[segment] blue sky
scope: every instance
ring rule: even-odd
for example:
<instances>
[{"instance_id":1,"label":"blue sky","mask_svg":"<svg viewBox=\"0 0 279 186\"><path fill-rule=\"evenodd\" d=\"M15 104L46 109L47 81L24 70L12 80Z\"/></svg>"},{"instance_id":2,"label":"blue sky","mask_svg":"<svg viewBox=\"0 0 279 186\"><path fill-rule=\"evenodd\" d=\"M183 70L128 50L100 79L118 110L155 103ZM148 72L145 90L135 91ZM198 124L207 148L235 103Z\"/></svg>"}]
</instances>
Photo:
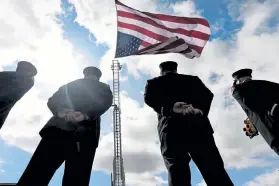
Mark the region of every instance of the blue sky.
<instances>
[{"instance_id":1,"label":"blue sky","mask_svg":"<svg viewBox=\"0 0 279 186\"><path fill-rule=\"evenodd\" d=\"M66 1L62 1L61 6L65 13L65 14L57 16L57 23L63 25L63 35L64 39L70 41L74 48L84 55L94 65L99 66L101 59L110 48L105 44L96 44L96 39L93 33L92 33L86 28L74 21L77 15L76 9L71 9L72 5ZM228 1L222 0L211 0L213 1L195 0L196 9L202 10L202 14L209 22L213 30L210 41L216 40L231 41L235 33L242 28L243 23L234 21L229 15L228 8ZM0 169L5 170L5 174L0 174L0 182L16 182L25 168L31 157L31 154L15 146L10 146L2 139L0 139L0 160L4 160L4 164L0 164ZM128 81L121 81L121 90L128 92L130 98L137 100L141 107L144 105L141 92L143 91L146 80L152 77L140 72L140 78L136 79L133 75L129 74L126 65L124 64L121 72L122 76L128 76ZM278 161L267 168L260 168L228 169L228 172L236 186L239 186L253 179L260 174L274 170L274 168L279 167ZM110 174L99 171L93 171L91 179L90 186L110 186ZM111 132L111 110L103 116L102 135ZM202 178L195 165L191 161L192 179L192 184L195 185L201 182ZM63 173L63 166L56 173L52 180L50 186L56 186L61 185L61 181ZM218 76L219 72L217 71L208 76L209 82L214 82ZM170 1L160 0L161 5L180 2L174 0ZM3 70L9 70L13 69L14 65L5 65ZM276 19L270 22L271 27L278 23ZM167 180L167 174L161 174L160 176ZM217 24L221 28L218 30L214 29ZM270 161L275 162L276 158L275 158Z\"/></svg>"}]
</instances>

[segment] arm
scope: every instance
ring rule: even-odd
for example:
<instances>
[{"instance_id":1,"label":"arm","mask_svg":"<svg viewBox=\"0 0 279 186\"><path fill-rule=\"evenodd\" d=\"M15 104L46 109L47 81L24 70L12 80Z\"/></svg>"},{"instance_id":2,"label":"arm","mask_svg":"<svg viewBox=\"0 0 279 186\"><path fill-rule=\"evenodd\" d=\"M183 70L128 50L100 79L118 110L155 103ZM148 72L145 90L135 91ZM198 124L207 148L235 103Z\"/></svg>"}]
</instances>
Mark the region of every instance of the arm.
<instances>
[{"instance_id":1,"label":"arm","mask_svg":"<svg viewBox=\"0 0 279 186\"><path fill-rule=\"evenodd\" d=\"M279 92L279 85L276 83L271 82L267 81L256 81L258 80L254 81L248 82L243 91L244 96L243 97L243 104L248 108L255 112L267 112L271 113L279 102L279 96L278 98Z\"/></svg>"},{"instance_id":2,"label":"arm","mask_svg":"<svg viewBox=\"0 0 279 186\"><path fill-rule=\"evenodd\" d=\"M17 95L15 95L17 100L21 99L34 85L34 80L32 79L24 79L23 81L19 82L18 90L16 91L18 91Z\"/></svg>"},{"instance_id":3,"label":"arm","mask_svg":"<svg viewBox=\"0 0 279 186\"><path fill-rule=\"evenodd\" d=\"M161 98L160 96L160 92L158 92L158 88L153 84L152 80L148 80L145 87L144 98L144 102L150 107L154 109L157 113L162 115L165 116L172 114L172 110L173 108L174 102L164 103Z\"/></svg>"},{"instance_id":4,"label":"arm","mask_svg":"<svg viewBox=\"0 0 279 186\"><path fill-rule=\"evenodd\" d=\"M0 96L2 100L16 101L20 100L33 86L34 85L34 81L31 79L26 78L19 75L15 72L0 72L0 83L1 81L0 88Z\"/></svg>"},{"instance_id":5,"label":"arm","mask_svg":"<svg viewBox=\"0 0 279 186\"><path fill-rule=\"evenodd\" d=\"M197 94L196 95L196 96L198 99L195 105L193 106L195 106L202 111L204 116L208 116L210 109L211 105L214 95L205 85L201 80L200 78L196 76L194 80L194 83L196 90L195 90Z\"/></svg>"},{"instance_id":6,"label":"arm","mask_svg":"<svg viewBox=\"0 0 279 186\"><path fill-rule=\"evenodd\" d=\"M67 108L66 105L65 101L64 103L65 96L64 92L65 92L66 87L65 85L61 87L60 86L59 90L54 93L53 96L48 99L47 105L50 110L53 114L57 116L59 111L63 109Z\"/></svg>"},{"instance_id":7,"label":"arm","mask_svg":"<svg viewBox=\"0 0 279 186\"><path fill-rule=\"evenodd\" d=\"M113 95L111 90L110 89L109 85L104 85L106 86L102 87L101 86L102 90L98 96L99 96L98 102L94 103L91 104L91 108L90 106L89 108L84 110L83 113L87 115L90 118L88 119L94 120L98 117L99 117L103 114L112 106L113 100Z\"/></svg>"},{"instance_id":8,"label":"arm","mask_svg":"<svg viewBox=\"0 0 279 186\"><path fill-rule=\"evenodd\" d=\"M267 84L268 88L264 90L269 92L266 93L267 97L266 99L270 99L270 105L267 106L268 113L272 116L274 116L279 117L279 84L277 83L267 81Z\"/></svg>"}]
</instances>

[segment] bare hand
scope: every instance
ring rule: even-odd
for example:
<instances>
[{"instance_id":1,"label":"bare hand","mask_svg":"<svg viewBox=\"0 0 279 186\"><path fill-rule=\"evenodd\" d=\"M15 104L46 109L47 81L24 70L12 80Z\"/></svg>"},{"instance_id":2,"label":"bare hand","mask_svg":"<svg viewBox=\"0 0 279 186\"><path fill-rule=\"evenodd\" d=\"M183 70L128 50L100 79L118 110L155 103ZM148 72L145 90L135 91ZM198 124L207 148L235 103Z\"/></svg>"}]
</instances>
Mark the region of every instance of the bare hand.
<instances>
[{"instance_id":1,"label":"bare hand","mask_svg":"<svg viewBox=\"0 0 279 186\"><path fill-rule=\"evenodd\" d=\"M183 115L203 115L203 112L199 109L195 108L190 104L191 105L186 105L183 111Z\"/></svg>"},{"instance_id":2,"label":"bare hand","mask_svg":"<svg viewBox=\"0 0 279 186\"><path fill-rule=\"evenodd\" d=\"M64 110L60 110L58 113L58 117L63 118L67 117L65 116L69 116L75 111L68 109L62 109Z\"/></svg>"},{"instance_id":3,"label":"bare hand","mask_svg":"<svg viewBox=\"0 0 279 186\"><path fill-rule=\"evenodd\" d=\"M68 122L74 122L74 123L83 121L84 119L85 121L85 117L84 114L78 111L74 111L69 109L64 109L60 111L59 110L58 117L65 119Z\"/></svg>"},{"instance_id":4,"label":"bare hand","mask_svg":"<svg viewBox=\"0 0 279 186\"><path fill-rule=\"evenodd\" d=\"M84 114L78 111L76 112L74 112L74 119L76 122L80 122L85 120L86 118Z\"/></svg>"},{"instance_id":5,"label":"bare hand","mask_svg":"<svg viewBox=\"0 0 279 186\"><path fill-rule=\"evenodd\" d=\"M194 113L194 107L193 109L192 105L190 105L188 106L183 108L183 113L181 114L186 115L193 115Z\"/></svg>"},{"instance_id":6,"label":"bare hand","mask_svg":"<svg viewBox=\"0 0 279 186\"><path fill-rule=\"evenodd\" d=\"M194 108L194 114L197 115L203 115L203 113L200 109Z\"/></svg>"},{"instance_id":7,"label":"bare hand","mask_svg":"<svg viewBox=\"0 0 279 186\"><path fill-rule=\"evenodd\" d=\"M189 107L193 106L190 104L188 104L184 102L176 102L173 107L173 112L181 114L185 114L183 113L189 111Z\"/></svg>"},{"instance_id":8,"label":"bare hand","mask_svg":"<svg viewBox=\"0 0 279 186\"><path fill-rule=\"evenodd\" d=\"M183 111L185 107L187 104L188 103L182 102L176 102L173 107L173 112L183 114Z\"/></svg>"}]
</instances>

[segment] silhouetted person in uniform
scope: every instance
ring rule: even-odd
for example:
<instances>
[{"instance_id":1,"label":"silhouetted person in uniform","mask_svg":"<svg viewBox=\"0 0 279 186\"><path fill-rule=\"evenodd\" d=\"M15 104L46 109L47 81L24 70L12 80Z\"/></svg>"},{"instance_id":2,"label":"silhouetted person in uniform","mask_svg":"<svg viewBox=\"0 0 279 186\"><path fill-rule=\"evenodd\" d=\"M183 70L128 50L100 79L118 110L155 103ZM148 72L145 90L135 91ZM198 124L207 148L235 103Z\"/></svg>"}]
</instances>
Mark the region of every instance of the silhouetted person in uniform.
<instances>
[{"instance_id":1,"label":"silhouetted person in uniform","mask_svg":"<svg viewBox=\"0 0 279 186\"><path fill-rule=\"evenodd\" d=\"M1 129L7 118L11 110L16 103L18 101L33 87L34 83L34 77L37 73L37 68L36 70L35 66L28 62L24 61L20 61L17 65L16 71L6 71L0 72L0 129Z\"/></svg>"},{"instance_id":2,"label":"silhouetted person in uniform","mask_svg":"<svg viewBox=\"0 0 279 186\"><path fill-rule=\"evenodd\" d=\"M84 69L84 79L78 79L63 86L49 99L47 104L53 115L53 116L47 123L40 132L42 138L29 163L23 174L19 180L17 186L47 186L56 171L65 160L65 167L62 186L89 186L91 172L96 150L98 146L100 134L100 116L106 112L111 107L113 98L109 85L100 82L101 72L97 67L88 67Z\"/></svg>"},{"instance_id":3,"label":"silhouetted person in uniform","mask_svg":"<svg viewBox=\"0 0 279 186\"><path fill-rule=\"evenodd\" d=\"M259 132L271 148L279 155L279 84L273 82L262 80L252 80L252 69L242 69L233 73L232 76L235 80L232 89L232 95L235 99L240 105L248 117L251 122L254 126Z\"/></svg>"},{"instance_id":4,"label":"silhouetted person in uniform","mask_svg":"<svg viewBox=\"0 0 279 186\"><path fill-rule=\"evenodd\" d=\"M191 159L195 162L208 186L234 186L225 169L223 161L214 140L212 127L208 118L208 115L213 98L213 94L203 83L197 76L185 75L177 73L177 62L168 61L160 64L161 76L148 80L145 89L144 97L145 103L155 110L158 115L158 131L161 144L161 151L169 176L168 181L170 186L191 186L191 174L189 164Z\"/></svg>"}]
</instances>

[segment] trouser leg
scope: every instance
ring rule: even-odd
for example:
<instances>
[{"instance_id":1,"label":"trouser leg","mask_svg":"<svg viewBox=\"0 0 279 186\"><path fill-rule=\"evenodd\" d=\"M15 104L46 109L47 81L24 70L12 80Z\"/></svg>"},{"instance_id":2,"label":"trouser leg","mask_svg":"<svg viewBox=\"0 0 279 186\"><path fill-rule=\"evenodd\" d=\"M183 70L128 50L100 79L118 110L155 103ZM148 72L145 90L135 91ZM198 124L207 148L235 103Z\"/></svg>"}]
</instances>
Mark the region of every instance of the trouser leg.
<instances>
[{"instance_id":1,"label":"trouser leg","mask_svg":"<svg viewBox=\"0 0 279 186\"><path fill-rule=\"evenodd\" d=\"M208 186L214 186L218 185L227 186L231 186L235 185L233 184L224 167L224 164L222 158L216 145L215 142L214 138L212 134L207 134L209 135L193 136L192 135L192 139L188 146L189 148L189 152L191 157L199 169L205 181Z\"/></svg>"},{"instance_id":2,"label":"trouser leg","mask_svg":"<svg viewBox=\"0 0 279 186\"><path fill-rule=\"evenodd\" d=\"M63 181L62 186L70 186L74 185L83 186L88 186L90 181L91 172L94 159L96 150L96 145L93 139L95 136L90 133L91 134L85 134L84 137L79 138L78 142L74 141L74 140L70 143L68 144L67 151L68 151L65 163L65 167Z\"/></svg>"},{"instance_id":3,"label":"trouser leg","mask_svg":"<svg viewBox=\"0 0 279 186\"><path fill-rule=\"evenodd\" d=\"M56 170L60 167L64 160L63 155L63 146L59 141L50 139L48 138L43 138L40 142L25 170L24 172L20 178L17 184L17 186L46 186L48 185Z\"/></svg>"},{"instance_id":4,"label":"trouser leg","mask_svg":"<svg viewBox=\"0 0 279 186\"><path fill-rule=\"evenodd\" d=\"M161 151L164 161L166 167L168 171L168 180L169 186L191 186L191 174L190 170L189 163L191 159L188 153L187 152L187 147L182 145L176 135L164 133L160 134L161 147Z\"/></svg>"}]
</instances>

